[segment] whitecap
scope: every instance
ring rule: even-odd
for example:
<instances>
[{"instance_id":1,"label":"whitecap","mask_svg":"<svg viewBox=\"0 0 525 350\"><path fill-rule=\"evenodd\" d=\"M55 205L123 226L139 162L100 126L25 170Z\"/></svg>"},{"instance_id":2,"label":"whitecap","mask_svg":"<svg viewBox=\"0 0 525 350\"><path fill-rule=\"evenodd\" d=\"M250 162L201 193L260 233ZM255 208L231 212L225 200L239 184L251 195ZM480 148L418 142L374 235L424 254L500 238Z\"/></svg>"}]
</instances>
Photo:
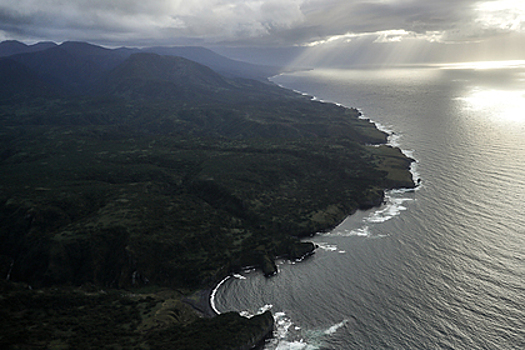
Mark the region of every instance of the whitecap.
<instances>
[{"instance_id":1,"label":"whitecap","mask_svg":"<svg viewBox=\"0 0 525 350\"><path fill-rule=\"evenodd\" d=\"M392 128L382 124L376 121L370 120L376 127L379 130L389 135L389 139L391 139L392 135L396 135L394 132L394 130Z\"/></svg>"},{"instance_id":2,"label":"whitecap","mask_svg":"<svg viewBox=\"0 0 525 350\"><path fill-rule=\"evenodd\" d=\"M242 275L238 274L233 274L233 276L235 279L244 280L246 279L246 277Z\"/></svg>"},{"instance_id":3,"label":"whitecap","mask_svg":"<svg viewBox=\"0 0 525 350\"><path fill-rule=\"evenodd\" d=\"M386 199L386 205L381 209L376 210L363 220L366 222L371 223L381 223L389 220L398 215L403 211L407 209L403 204L408 201L412 201L414 199L410 198L400 197L402 198L392 196L393 194L398 193L403 193L407 190L393 190L387 192Z\"/></svg>"},{"instance_id":4,"label":"whitecap","mask_svg":"<svg viewBox=\"0 0 525 350\"><path fill-rule=\"evenodd\" d=\"M306 343L302 340L299 341L288 342L286 341L280 342L276 348L274 349L279 350L317 350L320 348Z\"/></svg>"},{"instance_id":5,"label":"whitecap","mask_svg":"<svg viewBox=\"0 0 525 350\"><path fill-rule=\"evenodd\" d=\"M323 333L326 335L331 335L338 331L342 326L343 328L348 321L346 319L341 322L330 327L326 330Z\"/></svg>"},{"instance_id":6,"label":"whitecap","mask_svg":"<svg viewBox=\"0 0 525 350\"><path fill-rule=\"evenodd\" d=\"M273 305L271 304L267 304L263 306L257 311L257 314L262 314L267 311L272 309L273 307Z\"/></svg>"},{"instance_id":7,"label":"whitecap","mask_svg":"<svg viewBox=\"0 0 525 350\"><path fill-rule=\"evenodd\" d=\"M343 229L335 231L328 233L328 235L347 237L354 236L358 236L367 237L371 235L370 228L366 225L356 229Z\"/></svg>"},{"instance_id":8,"label":"whitecap","mask_svg":"<svg viewBox=\"0 0 525 350\"><path fill-rule=\"evenodd\" d=\"M346 319L325 329L309 330L303 330L298 326L293 324L292 320L287 316L285 312L278 312L274 313L275 325L274 337L268 341L265 347L268 350L315 350L320 349L324 339L331 336L348 323Z\"/></svg>"},{"instance_id":9,"label":"whitecap","mask_svg":"<svg viewBox=\"0 0 525 350\"><path fill-rule=\"evenodd\" d=\"M393 132L391 132L388 137L387 145L398 148L400 147L400 142L401 136Z\"/></svg>"},{"instance_id":10,"label":"whitecap","mask_svg":"<svg viewBox=\"0 0 525 350\"><path fill-rule=\"evenodd\" d=\"M317 244L319 249L321 249L327 251L337 251L338 249L336 245L325 243L327 242L318 242Z\"/></svg>"},{"instance_id":11,"label":"whitecap","mask_svg":"<svg viewBox=\"0 0 525 350\"><path fill-rule=\"evenodd\" d=\"M239 315L243 317L250 318L254 316L254 315L249 312L250 311L244 310L239 312Z\"/></svg>"},{"instance_id":12,"label":"whitecap","mask_svg":"<svg viewBox=\"0 0 525 350\"><path fill-rule=\"evenodd\" d=\"M283 312L276 312L274 315L275 324L274 339L272 340L275 340L277 345L281 340L284 340L287 336L289 332L289 329L292 325L293 324L290 318Z\"/></svg>"}]
</instances>

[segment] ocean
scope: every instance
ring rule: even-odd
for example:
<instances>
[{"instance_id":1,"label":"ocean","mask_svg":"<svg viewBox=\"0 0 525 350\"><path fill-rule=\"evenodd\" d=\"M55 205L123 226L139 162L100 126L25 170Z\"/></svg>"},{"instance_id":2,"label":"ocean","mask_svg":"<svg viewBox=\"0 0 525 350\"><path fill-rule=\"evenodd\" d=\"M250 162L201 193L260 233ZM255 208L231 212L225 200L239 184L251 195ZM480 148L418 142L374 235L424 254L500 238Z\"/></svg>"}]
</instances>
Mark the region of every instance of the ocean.
<instances>
[{"instance_id":1,"label":"ocean","mask_svg":"<svg viewBox=\"0 0 525 350\"><path fill-rule=\"evenodd\" d=\"M281 75L272 79L275 83L313 96L317 99L357 108L380 128L391 133L390 142L416 160L412 169L415 178L422 180L418 190L389 190L384 206L352 215L331 232L319 234L312 239L320 247L313 256L299 263L279 261L279 275L267 279L258 271L247 271L226 280L215 291L212 303L219 312L235 310L249 316L270 308L276 319L276 332L264 349L525 349L525 62L497 63L363 69L318 69Z\"/></svg>"}]
</instances>

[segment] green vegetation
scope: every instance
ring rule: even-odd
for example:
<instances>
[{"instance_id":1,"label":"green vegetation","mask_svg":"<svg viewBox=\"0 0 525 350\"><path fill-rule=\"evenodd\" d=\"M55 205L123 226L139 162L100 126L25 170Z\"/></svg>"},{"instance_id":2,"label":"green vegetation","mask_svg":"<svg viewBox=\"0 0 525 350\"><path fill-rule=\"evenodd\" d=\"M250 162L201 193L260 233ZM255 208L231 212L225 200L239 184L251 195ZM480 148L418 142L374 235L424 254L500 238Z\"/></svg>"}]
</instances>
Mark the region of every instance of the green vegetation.
<instances>
[{"instance_id":1,"label":"green vegetation","mask_svg":"<svg viewBox=\"0 0 525 350\"><path fill-rule=\"evenodd\" d=\"M4 321L0 344L17 348L156 348L199 349L236 349L261 340L261 332L268 334L270 314L249 320L231 314L208 320L199 319L182 301L197 290L209 287L227 274L247 266L259 266L267 276L276 272L274 259L279 256L297 260L313 252L314 245L299 239L333 227L354 211L381 204L385 188L413 186L408 168L411 162L395 148L365 145L383 143L387 137L369 122L358 118L359 111L317 102L272 85L249 80L229 80L204 67L185 60L144 54L133 56L102 79L103 84L89 95L39 94L33 87L40 78L25 70L27 80L18 83L15 94L6 94L0 105L0 276L4 279L27 284L25 288L3 281L0 302ZM143 288L155 290L147 295L129 296Z\"/></svg>"},{"instance_id":2,"label":"green vegetation","mask_svg":"<svg viewBox=\"0 0 525 350\"><path fill-rule=\"evenodd\" d=\"M0 178L2 185L1 199L2 253L14 261L12 277L35 284L75 283L91 282L106 286L121 287L132 285L131 274L137 271L143 280L170 286L193 288L224 273L223 268L254 263L243 260L244 252L263 251L273 256L290 254L292 236L306 236L331 227L358 208L371 206L381 201L381 189L391 181L386 171L375 168L370 159L381 159L378 149L361 146L345 138L258 139L192 138L163 135L126 135L112 127L7 127L13 139L3 153L11 154L2 163ZM33 267L27 254L38 256Z\"/></svg>"},{"instance_id":3,"label":"green vegetation","mask_svg":"<svg viewBox=\"0 0 525 350\"><path fill-rule=\"evenodd\" d=\"M49 288L37 290L29 290L27 284L0 282L0 348L5 349L140 349L146 350L163 349L191 350L196 349L243 349L243 344L256 344L262 340L261 336L269 333L273 327L273 317L269 312L251 319L247 319L234 313L227 313L211 319L200 319L188 305L180 301L180 293L166 289L151 293L132 293L114 290L107 291L96 288L92 285L86 285L82 288Z\"/></svg>"}]
</instances>

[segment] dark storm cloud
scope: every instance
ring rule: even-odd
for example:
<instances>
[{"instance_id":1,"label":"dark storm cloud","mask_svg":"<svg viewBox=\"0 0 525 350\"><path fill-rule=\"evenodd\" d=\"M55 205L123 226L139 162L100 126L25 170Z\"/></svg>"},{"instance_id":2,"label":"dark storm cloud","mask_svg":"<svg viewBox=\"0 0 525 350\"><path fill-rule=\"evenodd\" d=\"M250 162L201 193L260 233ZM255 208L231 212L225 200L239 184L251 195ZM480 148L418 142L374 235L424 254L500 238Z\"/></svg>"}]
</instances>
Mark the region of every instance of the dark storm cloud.
<instances>
[{"instance_id":1,"label":"dark storm cloud","mask_svg":"<svg viewBox=\"0 0 525 350\"><path fill-rule=\"evenodd\" d=\"M220 43L281 46L298 45L326 40L334 36L357 35L376 32L379 37L387 32L397 33L394 40L399 40L402 31L409 37L430 38L453 42L458 41L479 40L489 36L521 31L525 8L519 1L505 0L492 1L470 0L238 0L33 0L0 0L0 39L45 40L86 40L94 42L111 44L156 43Z\"/></svg>"}]
</instances>

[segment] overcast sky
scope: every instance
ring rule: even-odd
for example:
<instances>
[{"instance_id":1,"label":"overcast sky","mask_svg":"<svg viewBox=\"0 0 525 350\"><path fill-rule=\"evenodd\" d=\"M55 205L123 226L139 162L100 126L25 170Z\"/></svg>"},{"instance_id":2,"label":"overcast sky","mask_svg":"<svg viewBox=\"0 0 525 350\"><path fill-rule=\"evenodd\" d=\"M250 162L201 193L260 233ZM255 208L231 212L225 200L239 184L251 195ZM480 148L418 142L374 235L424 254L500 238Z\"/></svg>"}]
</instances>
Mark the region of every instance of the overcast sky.
<instances>
[{"instance_id":1,"label":"overcast sky","mask_svg":"<svg viewBox=\"0 0 525 350\"><path fill-rule=\"evenodd\" d=\"M327 52L334 48L346 49L367 48L403 52L419 46L432 53L438 47L452 53L464 51L466 47L474 48L478 55L484 54L489 58L496 55L490 52L495 46L503 58L514 58L524 53L525 41L525 1L521 0L249 0L18 0L0 0L0 40L15 39L30 43L43 40L59 42L70 40L82 40L99 44L116 46L171 45L211 45L283 47L300 46L312 48L312 52Z\"/></svg>"}]
</instances>

